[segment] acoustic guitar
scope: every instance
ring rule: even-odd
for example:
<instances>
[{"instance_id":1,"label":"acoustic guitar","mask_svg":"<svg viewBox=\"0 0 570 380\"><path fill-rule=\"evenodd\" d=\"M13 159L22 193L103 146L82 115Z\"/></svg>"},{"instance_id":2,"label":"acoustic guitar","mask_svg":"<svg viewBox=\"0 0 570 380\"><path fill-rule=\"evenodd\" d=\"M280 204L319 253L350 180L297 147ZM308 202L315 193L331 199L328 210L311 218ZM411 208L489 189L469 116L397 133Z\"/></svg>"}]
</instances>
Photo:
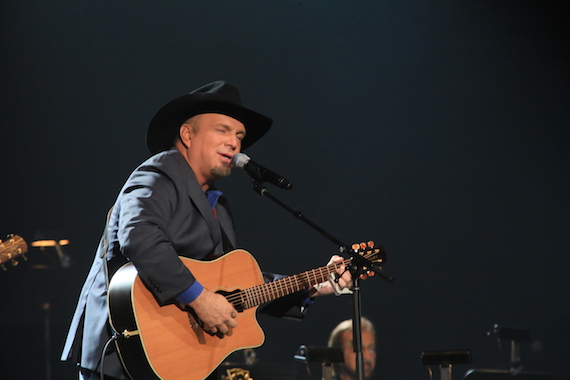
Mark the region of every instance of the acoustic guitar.
<instances>
[{"instance_id":1,"label":"acoustic guitar","mask_svg":"<svg viewBox=\"0 0 570 380\"><path fill-rule=\"evenodd\" d=\"M199 261L183 257L181 259L203 286L224 295L239 313L236 319L238 325L230 336L212 336L202 329L191 308L184 310L173 304L160 306L141 280L131 262L121 267L111 279L108 294L108 301L111 327L121 336L115 341L124 369L132 379L203 380L218 367L229 354L240 349L259 347L264 341L264 334L256 319L256 310L259 305L285 296L328 280L342 263L336 263L264 284L260 268L251 254L244 250L238 249L212 261ZM386 255L382 247L376 248L370 243L357 245L359 254L378 265L385 261ZM344 265L350 265L352 259L344 259Z\"/></svg>"}]
</instances>

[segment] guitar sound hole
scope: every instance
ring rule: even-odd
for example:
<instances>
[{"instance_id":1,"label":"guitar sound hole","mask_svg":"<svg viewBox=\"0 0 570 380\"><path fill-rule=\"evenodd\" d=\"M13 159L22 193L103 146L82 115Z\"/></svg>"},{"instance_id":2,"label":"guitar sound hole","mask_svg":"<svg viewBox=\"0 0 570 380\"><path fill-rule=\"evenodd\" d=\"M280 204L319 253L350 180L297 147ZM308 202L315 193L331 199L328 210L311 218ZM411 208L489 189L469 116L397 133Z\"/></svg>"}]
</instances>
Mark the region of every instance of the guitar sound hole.
<instances>
[{"instance_id":1,"label":"guitar sound hole","mask_svg":"<svg viewBox=\"0 0 570 380\"><path fill-rule=\"evenodd\" d=\"M245 308L242 301L242 297L240 295L241 289L237 289L231 292L221 291L217 291L217 293L223 295L234 307L239 313L243 312Z\"/></svg>"}]
</instances>

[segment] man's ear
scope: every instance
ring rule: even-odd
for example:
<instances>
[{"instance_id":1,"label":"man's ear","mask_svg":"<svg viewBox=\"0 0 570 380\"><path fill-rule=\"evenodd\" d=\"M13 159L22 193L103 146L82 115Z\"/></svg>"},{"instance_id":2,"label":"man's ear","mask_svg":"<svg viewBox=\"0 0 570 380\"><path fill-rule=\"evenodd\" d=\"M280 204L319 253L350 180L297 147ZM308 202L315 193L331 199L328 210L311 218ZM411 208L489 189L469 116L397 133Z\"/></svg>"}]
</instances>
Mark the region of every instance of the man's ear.
<instances>
[{"instance_id":1,"label":"man's ear","mask_svg":"<svg viewBox=\"0 0 570 380\"><path fill-rule=\"evenodd\" d=\"M189 124L185 123L180 126L179 131L179 140L187 149L190 145L193 133L192 127Z\"/></svg>"}]
</instances>

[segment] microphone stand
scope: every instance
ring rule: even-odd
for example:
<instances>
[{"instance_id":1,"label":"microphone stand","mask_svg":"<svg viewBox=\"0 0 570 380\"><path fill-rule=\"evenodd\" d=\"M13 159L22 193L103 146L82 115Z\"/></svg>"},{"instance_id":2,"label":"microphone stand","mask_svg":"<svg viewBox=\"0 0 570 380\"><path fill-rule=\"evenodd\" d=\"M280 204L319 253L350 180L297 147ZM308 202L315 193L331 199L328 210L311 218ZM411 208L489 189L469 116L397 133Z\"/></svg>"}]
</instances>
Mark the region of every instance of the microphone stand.
<instances>
[{"instance_id":1,"label":"microphone stand","mask_svg":"<svg viewBox=\"0 0 570 380\"><path fill-rule=\"evenodd\" d=\"M267 197L297 218L337 245L340 253L346 253L352 257L352 261L349 270L353 280L353 309L352 314L353 349L356 354L356 360L357 380L364 380L364 368L362 348L362 334L361 321L362 315L361 310L360 277L364 267L374 272L390 284L395 279L377 265L363 257L329 233L305 217L304 213L293 209L274 196L256 179L252 177L252 184L253 188L259 195Z\"/></svg>"}]
</instances>

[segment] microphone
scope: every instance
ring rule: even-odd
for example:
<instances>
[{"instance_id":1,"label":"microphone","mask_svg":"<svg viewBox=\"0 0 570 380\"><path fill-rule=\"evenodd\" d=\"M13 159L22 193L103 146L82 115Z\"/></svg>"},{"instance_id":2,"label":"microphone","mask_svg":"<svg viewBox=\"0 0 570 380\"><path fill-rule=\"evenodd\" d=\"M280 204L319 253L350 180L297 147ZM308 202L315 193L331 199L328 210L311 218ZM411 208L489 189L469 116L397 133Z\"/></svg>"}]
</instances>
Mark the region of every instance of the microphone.
<instances>
[{"instance_id":1,"label":"microphone","mask_svg":"<svg viewBox=\"0 0 570 380\"><path fill-rule=\"evenodd\" d=\"M255 180L262 182L268 182L278 187L288 190L292 189L293 184L284 177L254 162L250 157L243 153L239 153L234 155L232 160L236 167L246 170L249 175Z\"/></svg>"}]
</instances>

